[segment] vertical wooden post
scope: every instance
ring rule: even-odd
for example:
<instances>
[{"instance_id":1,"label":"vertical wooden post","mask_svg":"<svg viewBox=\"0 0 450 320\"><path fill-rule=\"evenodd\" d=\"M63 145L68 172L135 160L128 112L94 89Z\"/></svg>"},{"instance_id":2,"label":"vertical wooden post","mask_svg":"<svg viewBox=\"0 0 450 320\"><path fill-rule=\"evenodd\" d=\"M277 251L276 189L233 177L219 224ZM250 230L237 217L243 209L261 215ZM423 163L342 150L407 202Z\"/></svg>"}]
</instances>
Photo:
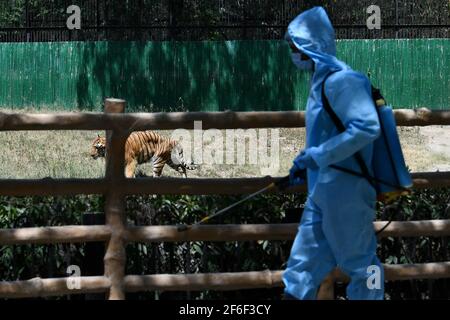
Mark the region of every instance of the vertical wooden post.
<instances>
[{"instance_id":1,"label":"vertical wooden post","mask_svg":"<svg viewBox=\"0 0 450 320\"><path fill-rule=\"evenodd\" d=\"M116 187L125 179L124 172L125 142L127 137L124 132L115 130L106 132L107 143L106 150L106 168L105 179L109 181L110 187L106 195L105 206L106 223L111 229L111 237L107 245L106 253L104 258L105 268L105 276L109 278L111 282L111 286L108 298L111 300L121 300L125 299L125 294L123 288L123 281L125 274L125 267L126 259L124 234L126 230L125 207L125 196L117 191ZM126 101L117 99L105 99L105 113L123 113L125 110Z\"/></svg>"},{"instance_id":2,"label":"vertical wooden post","mask_svg":"<svg viewBox=\"0 0 450 320\"><path fill-rule=\"evenodd\" d=\"M105 253L105 242L88 242L85 246L85 255L82 264L82 271L83 275L90 276L96 276L104 274L104 265L101 260ZM82 218L82 225L105 225L105 215L102 213L84 212ZM102 300L106 297L104 293L88 293L84 295L84 300Z\"/></svg>"}]
</instances>

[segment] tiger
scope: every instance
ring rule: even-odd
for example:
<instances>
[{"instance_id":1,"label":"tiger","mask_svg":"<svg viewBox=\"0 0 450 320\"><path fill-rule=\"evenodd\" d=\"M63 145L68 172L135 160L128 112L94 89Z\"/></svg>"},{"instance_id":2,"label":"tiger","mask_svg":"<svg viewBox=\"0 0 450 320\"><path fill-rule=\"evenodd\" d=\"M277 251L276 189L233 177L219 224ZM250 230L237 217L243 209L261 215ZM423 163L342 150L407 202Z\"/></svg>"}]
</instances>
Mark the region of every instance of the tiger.
<instances>
[{"instance_id":1,"label":"tiger","mask_svg":"<svg viewBox=\"0 0 450 320\"><path fill-rule=\"evenodd\" d=\"M140 131L132 132L126 140L125 149L125 176L128 178L136 178L136 173L137 165L152 161L153 177L160 177L163 169L166 164L179 173L185 178L187 178L186 170L194 170L198 167L191 162L188 164L184 159L182 146L175 140L168 138L162 136L153 131ZM93 159L106 156L106 138L98 135L92 142L90 154Z\"/></svg>"}]
</instances>

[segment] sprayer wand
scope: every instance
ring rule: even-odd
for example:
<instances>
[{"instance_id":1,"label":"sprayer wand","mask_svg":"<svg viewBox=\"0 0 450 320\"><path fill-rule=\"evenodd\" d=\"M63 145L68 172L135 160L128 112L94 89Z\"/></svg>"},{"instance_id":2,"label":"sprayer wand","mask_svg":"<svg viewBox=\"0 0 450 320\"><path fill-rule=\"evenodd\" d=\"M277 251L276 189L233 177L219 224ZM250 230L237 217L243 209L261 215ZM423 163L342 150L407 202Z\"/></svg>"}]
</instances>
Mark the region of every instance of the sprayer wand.
<instances>
[{"instance_id":1,"label":"sprayer wand","mask_svg":"<svg viewBox=\"0 0 450 320\"><path fill-rule=\"evenodd\" d=\"M206 216L199 221L191 225L181 225L176 229L180 232L186 231L194 226L196 226L208 221L213 218L223 214L227 212L237 206L256 196L274 188L279 188L277 189L283 190L288 187L289 183L289 175L282 178L275 182L270 183L269 185L257 191L234 203L210 215ZM297 172L296 176L306 180L306 170L302 170Z\"/></svg>"}]
</instances>

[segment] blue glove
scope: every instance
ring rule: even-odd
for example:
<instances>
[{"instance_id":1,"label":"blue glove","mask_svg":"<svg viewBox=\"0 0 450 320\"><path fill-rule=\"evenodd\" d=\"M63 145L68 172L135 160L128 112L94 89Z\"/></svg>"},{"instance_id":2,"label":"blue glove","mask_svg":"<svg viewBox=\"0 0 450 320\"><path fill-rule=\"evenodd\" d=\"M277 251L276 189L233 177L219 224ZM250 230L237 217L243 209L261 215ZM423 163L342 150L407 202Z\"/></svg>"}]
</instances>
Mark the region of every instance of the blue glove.
<instances>
[{"instance_id":1,"label":"blue glove","mask_svg":"<svg viewBox=\"0 0 450 320\"><path fill-rule=\"evenodd\" d=\"M308 151L308 149L301 151L294 160L294 166L296 166L300 169L317 169L318 167L317 163L314 160L311 156Z\"/></svg>"},{"instance_id":2,"label":"blue glove","mask_svg":"<svg viewBox=\"0 0 450 320\"><path fill-rule=\"evenodd\" d=\"M300 185L305 183L306 175L306 170L304 169L300 169L295 163L290 170L289 173L289 186L293 186Z\"/></svg>"}]
</instances>

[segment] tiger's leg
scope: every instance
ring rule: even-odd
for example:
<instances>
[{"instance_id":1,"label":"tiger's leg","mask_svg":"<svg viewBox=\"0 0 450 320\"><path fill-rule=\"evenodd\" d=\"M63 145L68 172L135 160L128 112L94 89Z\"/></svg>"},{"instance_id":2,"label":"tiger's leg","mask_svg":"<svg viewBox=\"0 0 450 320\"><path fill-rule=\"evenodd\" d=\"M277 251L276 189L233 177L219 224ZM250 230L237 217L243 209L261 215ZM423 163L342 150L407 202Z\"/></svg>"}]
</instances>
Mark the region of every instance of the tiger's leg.
<instances>
[{"instance_id":1,"label":"tiger's leg","mask_svg":"<svg viewBox=\"0 0 450 320\"><path fill-rule=\"evenodd\" d=\"M167 166L168 165L174 170L178 172L185 178L187 178L186 169L183 165L177 165L172 162L173 161L169 159L167 162Z\"/></svg>"},{"instance_id":2,"label":"tiger's leg","mask_svg":"<svg viewBox=\"0 0 450 320\"><path fill-rule=\"evenodd\" d=\"M125 170L125 174L126 178L135 178L135 173L137 165L137 160L132 160L132 161L126 164Z\"/></svg>"},{"instance_id":3,"label":"tiger's leg","mask_svg":"<svg viewBox=\"0 0 450 320\"><path fill-rule=\"evenodd\" d=\"M163 168L166 163L165 160L160 157L158 157L153 160L153 177L160 177L162 173Z\"/></svg>"},{"instance_id":4,"label":"tiger's leg","mask_svg":"<svg viewBox=\"0 0 450 320\"><path fill-rule=\"evenodd\" d=\"M182 168L181 166L182 172L181 173L184 178L187 178L186 168L182 166Z\"/></svg>"}]
</instances>

